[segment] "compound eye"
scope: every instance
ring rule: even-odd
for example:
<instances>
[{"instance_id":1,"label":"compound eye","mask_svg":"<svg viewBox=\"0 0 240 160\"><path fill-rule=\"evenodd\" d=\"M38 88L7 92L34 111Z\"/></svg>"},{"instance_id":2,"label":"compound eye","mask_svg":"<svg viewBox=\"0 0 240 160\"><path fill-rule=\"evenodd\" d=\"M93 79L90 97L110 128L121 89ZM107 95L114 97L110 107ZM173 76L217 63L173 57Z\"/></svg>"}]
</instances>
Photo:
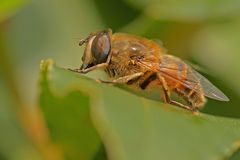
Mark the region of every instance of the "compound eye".
<instances>
[{"instance_id":1,"label":"compound eye","mask_svg":"<svg viewBox=\"0 0 240 160\"><path fill-rule=\"evenodd\" d=\"M110 45L110 40L109 36L105 33L101 34L100 34L95 37L92 43L92 45L91 50L93 55L96 60L96 62L97 64L106 62L107 60L108 55L110 51L111 46Z\"/></svg>"}]
</instances>

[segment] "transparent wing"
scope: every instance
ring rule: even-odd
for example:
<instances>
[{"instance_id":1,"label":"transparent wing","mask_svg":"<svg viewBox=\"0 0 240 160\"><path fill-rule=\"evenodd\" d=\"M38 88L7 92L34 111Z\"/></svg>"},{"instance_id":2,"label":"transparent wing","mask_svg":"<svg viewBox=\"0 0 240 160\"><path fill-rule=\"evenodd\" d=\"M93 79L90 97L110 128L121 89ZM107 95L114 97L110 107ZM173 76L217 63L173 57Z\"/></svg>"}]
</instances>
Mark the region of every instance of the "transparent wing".
<instances>
[{"instance_id":1,"label":"transparent wing","mask_svg":"<svg viewBox=\"0 0 240 160\"><path fill-rule=\"evenodd\" d=\"M158 72L160 72L163 77L168 79L176 83L179 83L187 88L191 89L197 92L201 90L203 90L205 96L209 98L221 101L229 101L229 99L225 94L212 84L212 83L199 73L193 69L181 60L179 58L169 55L165 55L161 57L161 61L162 60L160 64L147 62L142 61L141 63L149 68L150 68Z\"/></svg>"},{"instance_id":2,"label":"transparent wing","mask_svg":"<svg viewBox=\"0 0 240 160\"><path fill-rule=\"evenodd\" d=\"M229 101L229 98L221 91L208 80L203 76L199 73L193 69L192 68L192 73L198 78L203 89L205 96L210 98L213 99L221 101Z\"/></svg>"}]
</instances>

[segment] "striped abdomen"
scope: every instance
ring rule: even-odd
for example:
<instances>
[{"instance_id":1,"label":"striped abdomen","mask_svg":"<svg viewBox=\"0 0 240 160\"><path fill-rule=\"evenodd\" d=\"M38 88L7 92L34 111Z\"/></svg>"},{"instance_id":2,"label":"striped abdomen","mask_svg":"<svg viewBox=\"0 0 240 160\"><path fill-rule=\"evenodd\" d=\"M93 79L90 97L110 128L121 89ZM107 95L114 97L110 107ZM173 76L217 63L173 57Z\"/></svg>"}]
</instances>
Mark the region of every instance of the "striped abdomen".
<instances>
[{"instance_id":1,"label":"striped abdomen","mask_svg":"<svg viewBox=\"0 0 240 160\"><path fill-rule=\"evenodd\" d=\"M181 96L194 107L201 107L203 106L205 102L205 98L203 90L199 80L197 76L193 73L191 68L185 63L181 60L180 59L170 55L163 55L161 58L161 63L159 67L159 69L160 73L165 80L167 84L172 91L174 91Z\"/></svg>"},{"instance_id":2,"label":"striped abdomen","mask_svg":"<svg viewBox=\"0 0 240 160\"><path fill-rule=\"evenodd\" d=\"M202 92L201 88L196 88L195 90L191 89L188 88L181 85L182 86L180 86L176 88L174 88L174 90L178 95L183 97L186 101L192 105L192 106L200 108L201 107L205 104L205 97L203 91Z\"/></svg>"},{"instance_id":3,"label":"striped abdomen","mask_svg":"<svg viewBox=\"0 0 240 160\"><path fill-rule=\"evenodd\" d=\"M184 86L179 83L174 83L174 89L171 83L168 84L169 81L165 82L167 83L170 92L173 91L177 93L180 97L183 97L183 99L194 107L198 107L198 108L202 107L205 103L205 97L201 87L200 84L195 86L194 89L190 89ZM142 77L139 77L139 78L128 82L128 84L133 84L133 83L137 84L139 88L143 89L142 90L155 88L161 85L162 85L160 81L157 76L157 73L151 72L152 71L147 71ZM159 89L163 89L161 88L159 87Z\"/></svg>"}]
</instances>

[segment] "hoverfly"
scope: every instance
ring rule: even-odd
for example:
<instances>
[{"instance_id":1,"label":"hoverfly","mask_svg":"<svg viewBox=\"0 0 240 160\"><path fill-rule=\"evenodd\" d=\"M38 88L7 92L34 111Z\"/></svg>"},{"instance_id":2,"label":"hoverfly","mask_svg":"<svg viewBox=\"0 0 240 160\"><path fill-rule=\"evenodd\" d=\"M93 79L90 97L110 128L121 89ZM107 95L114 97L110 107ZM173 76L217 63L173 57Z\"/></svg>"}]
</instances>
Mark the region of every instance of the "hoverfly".
<instances>
[{"instance_id":1,"label":"hoverfly","mask_svg":"<svg viewBox=\"0 0 240 160\"><path fill-rule=\"evenodd\" d=\"M69 70L80 73L86 73L102 67L111 79L111 81L104 81L100 80L101 82L117 84L126 84L134 88L138 88L138 90L144 90L153 88L157 88L163 92L163 98L164 102L175 105L188 110L195 111L203 107L206 101L206 97L221 101L229 101L228 97L223 93L209 81L179 58L164 53L163 47L154 41L138 36L122 33L112 33L111 29L107 29L98 32L89 34L87 38L81 40L79 44L80 46L86 44L85 50L82 59L83 65L78 69L69 69ZM184 99L186 103L182 103L172 99L171 97L171 93L175 93Z\"/></svg>"}]
</instances>

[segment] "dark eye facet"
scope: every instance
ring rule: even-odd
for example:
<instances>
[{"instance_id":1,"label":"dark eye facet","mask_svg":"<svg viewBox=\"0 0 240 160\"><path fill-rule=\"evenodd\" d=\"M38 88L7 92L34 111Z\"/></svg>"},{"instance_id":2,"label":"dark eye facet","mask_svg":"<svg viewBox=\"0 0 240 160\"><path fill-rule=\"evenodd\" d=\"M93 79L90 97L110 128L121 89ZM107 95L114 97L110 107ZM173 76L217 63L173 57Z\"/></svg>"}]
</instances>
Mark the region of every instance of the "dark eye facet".
<instances>
[{"instance_id":1,"label":"dark eye facet","mask_svg":"<svg viewBox=\"0 0 240 160\"><path fill-rule=\"evenodd\" d=\"M92 43L91 50L93 55L96 60L96 64L103 63L107 61L107 58L110 51L111 46L110 45L110 41L109 36L105 33L101 34L100 34L95 37Z\"/></svg>"}]
</instances>

